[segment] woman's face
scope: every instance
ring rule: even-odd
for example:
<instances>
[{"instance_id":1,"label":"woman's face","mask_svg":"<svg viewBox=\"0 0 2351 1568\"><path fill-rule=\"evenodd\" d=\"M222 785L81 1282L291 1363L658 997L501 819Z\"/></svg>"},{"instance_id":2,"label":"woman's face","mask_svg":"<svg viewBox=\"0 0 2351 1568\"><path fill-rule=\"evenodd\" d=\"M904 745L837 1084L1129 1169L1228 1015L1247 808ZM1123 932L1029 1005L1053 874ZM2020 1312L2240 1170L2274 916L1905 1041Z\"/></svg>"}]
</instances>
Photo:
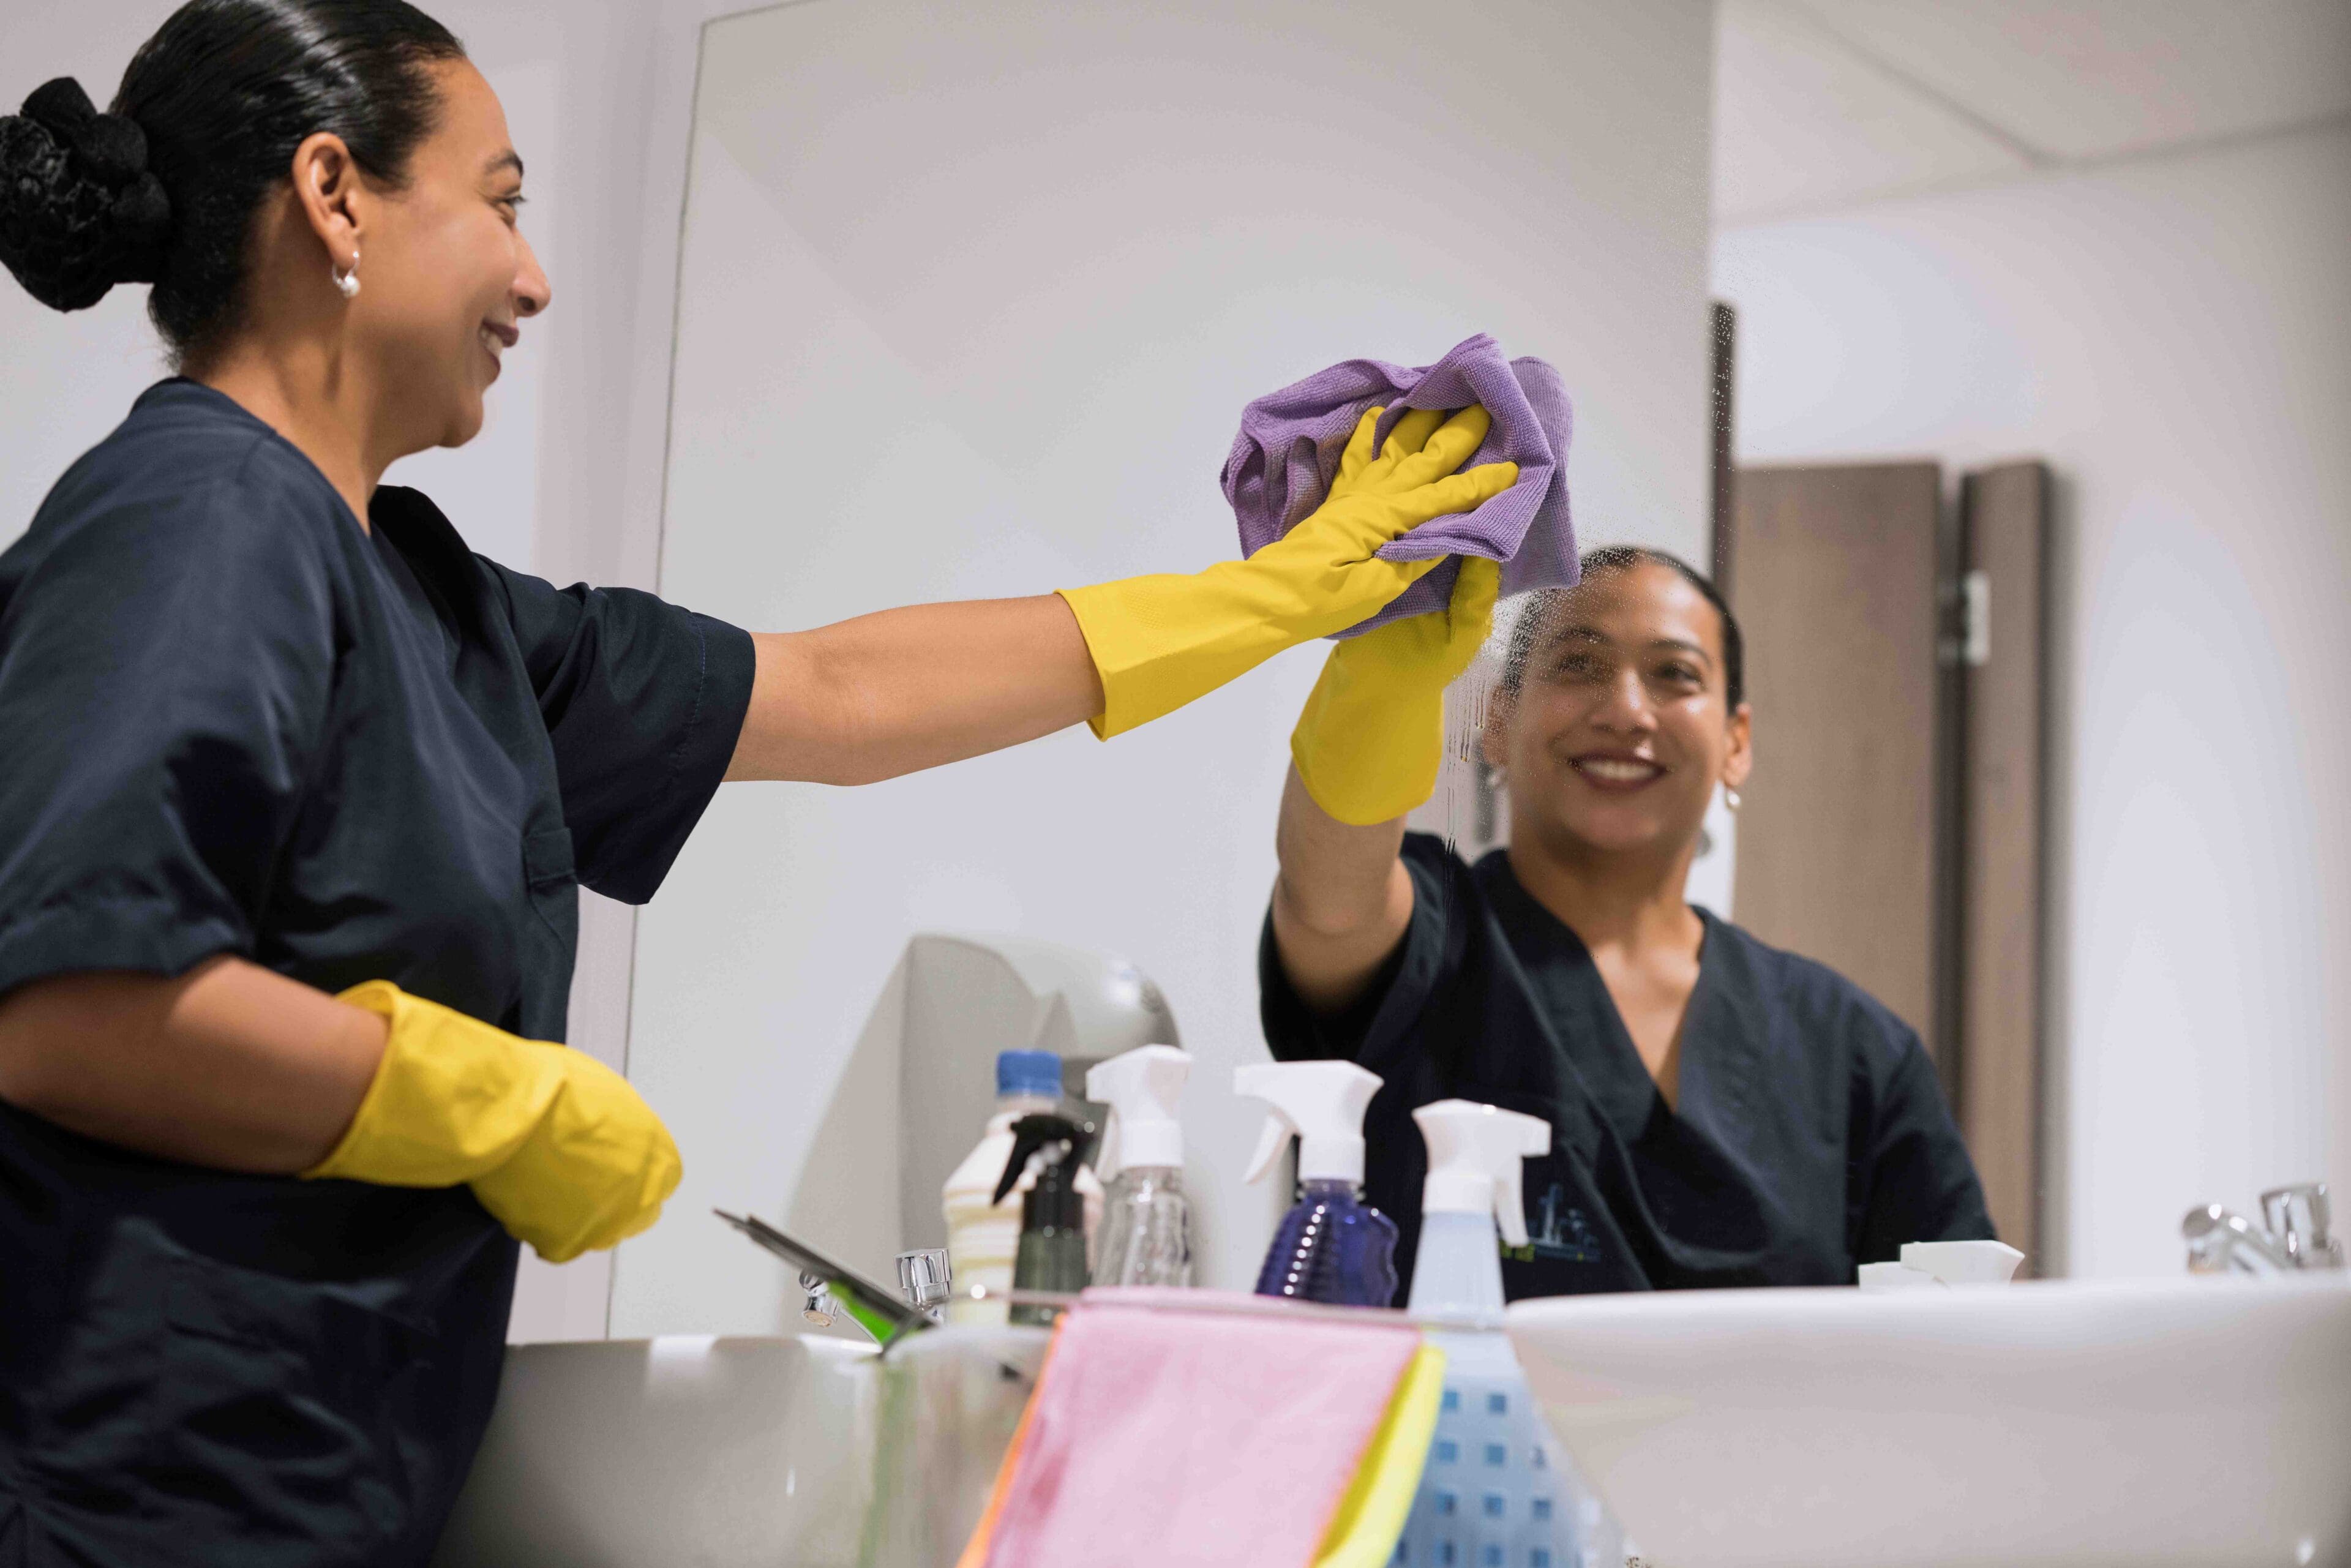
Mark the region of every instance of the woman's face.
<instances>
[{"instance_id":1,"label":"woman's face","mask_svg":"<svg viewBox=\"0 0 2351 1568\"><path fill-rule=\"evenodd\" d=\"M1593 851L1670 860L1693 847L1716 784L1742 784L1750 768L1748 708L1727 706L1720 619L1711 604L1674 570L1646 562L1597 573L1561 598L1537 632L1515 703L1502 705L1484 738L1487 759L1506 768L1513 841L1530 838L1579 858Z\"/></svg>"},{"instance_id":2,"label":"woman's face","mask_svg":"<svg viewBox=\"0 0 2351 1568\"><path fill-rule=\"evenodd\" d=\"M362 245L350 329L397 392L402 434L423 445L463 444L479 432L484 421L484 393L500 372L501 356L517 341L519 322L548 308L550 286L517 223L523 173L495 92L471 63L456 59L433 67L442 102L436 129L413 152L405 186L381 193Z\"/></svg>"}]
</instances>

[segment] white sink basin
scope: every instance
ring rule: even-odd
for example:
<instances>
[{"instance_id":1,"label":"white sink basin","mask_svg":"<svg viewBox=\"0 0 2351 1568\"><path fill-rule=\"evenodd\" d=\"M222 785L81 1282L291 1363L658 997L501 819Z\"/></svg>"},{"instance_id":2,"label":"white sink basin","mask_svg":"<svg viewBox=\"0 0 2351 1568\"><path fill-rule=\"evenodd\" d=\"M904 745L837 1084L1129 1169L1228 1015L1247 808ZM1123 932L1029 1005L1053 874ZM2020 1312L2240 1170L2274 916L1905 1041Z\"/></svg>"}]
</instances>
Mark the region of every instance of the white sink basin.
<instances>
[{"instance_id":1,"label":"white sink basin","mask_svg":"<svg viewBox=\"0 0 2351 1568\"><path fill-rule=\"evenodd\" d=\"M508 1350L500 1397L477 1461L435 1559L435 1568L842 1568L856 1562L871 1469L875 1382L872 1350L843 1340L680 1337L643 1341L534 1344Z\"/></svg>"},{"instance_id":2,"label":"white sink basin","mask_svg":"<svg viewBox=\"0 0 2351 1568\"><path fill-rule=\"evenodd\" d=\"M2289 1568L2351 1563L2351 1282L2340 1273L2304 1280L2069 1283L1866 1295L1853 1290L1778 1290L1555 1299L1512 1307L1510 1335L1556 1433L1648 1560L1670 1568L1889 1568L1896 1564Z\"/></svg>"}]
</instances>

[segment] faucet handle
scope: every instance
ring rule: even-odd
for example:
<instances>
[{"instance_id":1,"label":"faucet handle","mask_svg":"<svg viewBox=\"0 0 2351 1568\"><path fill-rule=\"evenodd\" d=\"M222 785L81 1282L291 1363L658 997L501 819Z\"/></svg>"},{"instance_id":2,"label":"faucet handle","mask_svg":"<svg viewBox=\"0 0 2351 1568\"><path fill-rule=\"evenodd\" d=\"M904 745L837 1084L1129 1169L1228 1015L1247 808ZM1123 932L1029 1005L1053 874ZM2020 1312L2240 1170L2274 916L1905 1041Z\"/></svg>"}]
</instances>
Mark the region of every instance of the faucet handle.
<instances>
[{"instance_id":1,"label":"faucet handle","mask_svg":"<svg viewBox=\"0 0 2351 1568\"><path fill-rule=\"evenodd\" d=\"M2267 1227L2300 1269L2342 1268L2345 1264L2342 1242L2330 1236L2331 1208L2326 1183L2294 1184L2262 1192L2260 1204Z\"/></svg>"},{"instance_id":2,"label":"faucet handle","mask_svg":"<svg viewBox=\"0 0 2351 1568\"><path fill-rule=\"evenodd\" d=\"M935 1315L952 1295L952 1279L949 1254L946 1248L918 1249L899 1254L896 1260L902 1294L911 1307Z\"/></svg>"}]
</instances>

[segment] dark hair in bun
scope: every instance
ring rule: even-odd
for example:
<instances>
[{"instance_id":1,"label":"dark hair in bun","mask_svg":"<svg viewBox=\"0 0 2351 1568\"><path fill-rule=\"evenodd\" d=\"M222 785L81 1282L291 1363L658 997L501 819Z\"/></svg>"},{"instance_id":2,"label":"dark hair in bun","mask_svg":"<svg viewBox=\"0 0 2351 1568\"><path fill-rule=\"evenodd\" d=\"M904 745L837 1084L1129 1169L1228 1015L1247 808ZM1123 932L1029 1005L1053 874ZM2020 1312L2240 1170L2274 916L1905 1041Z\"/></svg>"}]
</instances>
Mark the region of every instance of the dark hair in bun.
<instances>
[{"instance_id":1,"label":"dark hair in bun","mask_svg":"<svg viewBox=\"0 0 2351 1568\"><path fill-rule=\"evenodd\" d=\"M295 150L310 134L339 135L363 172L397 185L415 147L433 129L440 104L427 66L465 53L449 30L402 0L188 0L135 55L110 112L99 114L78 83L62 78L37 89L17 116L0 118L0 258L36 298L63 311L92 306L118 282L152 282L149 312L179 363L203 359L236 329L243 312L255 217L266 197L288 179Z\"/></svg>"}]
</instances>

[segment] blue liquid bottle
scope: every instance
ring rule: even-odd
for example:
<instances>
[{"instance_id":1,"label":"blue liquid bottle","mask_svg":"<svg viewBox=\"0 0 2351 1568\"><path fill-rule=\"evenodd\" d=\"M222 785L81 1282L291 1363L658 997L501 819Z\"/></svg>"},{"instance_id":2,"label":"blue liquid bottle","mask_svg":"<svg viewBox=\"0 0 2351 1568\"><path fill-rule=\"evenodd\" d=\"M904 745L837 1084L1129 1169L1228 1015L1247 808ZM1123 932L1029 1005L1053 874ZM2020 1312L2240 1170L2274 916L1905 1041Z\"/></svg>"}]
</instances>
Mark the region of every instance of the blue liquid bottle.
<instances>
[{"instance_id":1,"label":"blue liquid bottle","mask_svg":"<svg viewBox=\"0 0 2351 1568\"><path fill-rule=\"evenodd\" d=\"M1363 1115L1383 1080L1354 1064L1334 1060L1245 1066L1236 1071L1236 1092L1266 1101L1270 1113L1247 1177L1257 1181L1274 1166L1292 1136L1298 1137L1301 1195L1283 1220L1269 1249L1257 1283L1256 1293L1332 1304L1384 1307L1392 1304L1397 1283L1393 1256L1398 1234L1392 1219L1362 1201Z\"/></svg>"}]
</instances>

